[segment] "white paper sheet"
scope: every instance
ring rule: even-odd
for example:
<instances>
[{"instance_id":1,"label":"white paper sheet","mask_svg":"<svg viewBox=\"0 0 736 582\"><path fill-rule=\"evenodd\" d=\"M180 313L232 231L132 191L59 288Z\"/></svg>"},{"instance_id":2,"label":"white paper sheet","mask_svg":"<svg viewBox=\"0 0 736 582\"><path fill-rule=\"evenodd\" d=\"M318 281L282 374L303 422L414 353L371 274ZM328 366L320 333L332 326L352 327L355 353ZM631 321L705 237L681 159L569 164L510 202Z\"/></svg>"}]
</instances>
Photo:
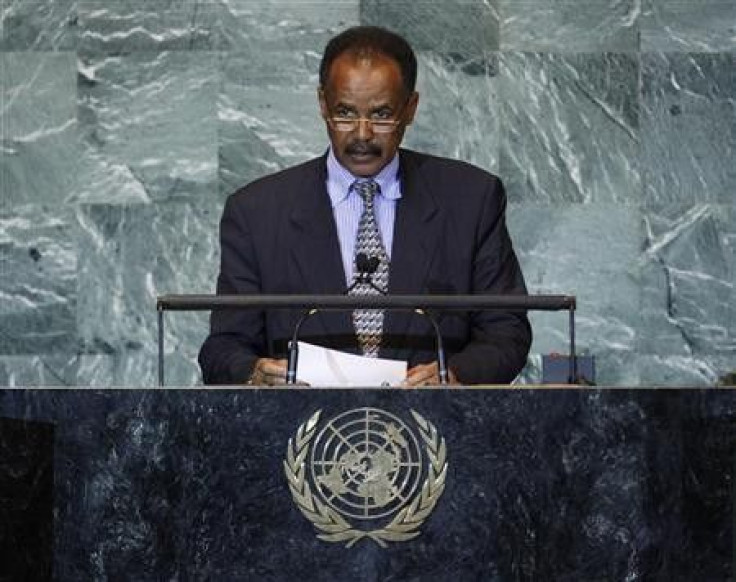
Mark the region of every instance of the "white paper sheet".
<instances>
[{"instance_id":1,"label":"white paper sheet","mask_svg":"<svg viewBox=\"0 0 736 582\"><path fill-rule=\"evenodd\" d=\"M406 378L407 368L407 363L403 361L364 357L326 348L303 342L298 342L299 352L297 371L297 379L313 386L334 387L366 387L397 386Z\"/></svg>"}]
</instances>

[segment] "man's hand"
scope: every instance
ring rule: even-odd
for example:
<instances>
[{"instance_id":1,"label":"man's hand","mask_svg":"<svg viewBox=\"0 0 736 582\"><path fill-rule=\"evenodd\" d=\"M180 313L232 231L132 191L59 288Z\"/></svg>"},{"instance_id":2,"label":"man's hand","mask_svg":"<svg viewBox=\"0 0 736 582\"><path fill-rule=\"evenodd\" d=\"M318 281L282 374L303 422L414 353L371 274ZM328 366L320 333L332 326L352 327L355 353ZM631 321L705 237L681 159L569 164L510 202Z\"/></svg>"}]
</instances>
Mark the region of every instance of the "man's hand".
<instances>
[{"instance_id":1,"label":"man's hand","mask_svg":"<svg viewBox=\"0 0 736 582\"><path fill-rule=\"evenodd\" d=\"M287 359L259 358L256 362L249 383L253 385L266 385L271 386L282 385L286 385Z\"/></svg>"},{"instance_id":2,"label":"man's hand","mask_svg":"<svg viewBox=\"0 0 736 582\"><path fill-rule=\"evenodd\" d=\"M418 365L412 368L407 372L407 376L401 386L408 387L435 386L440 385L439 370L437 361L431 363ZM459 382L452 371L448 369L448 382L452 385L459 385Z\"/></svg>"}]
</instances>

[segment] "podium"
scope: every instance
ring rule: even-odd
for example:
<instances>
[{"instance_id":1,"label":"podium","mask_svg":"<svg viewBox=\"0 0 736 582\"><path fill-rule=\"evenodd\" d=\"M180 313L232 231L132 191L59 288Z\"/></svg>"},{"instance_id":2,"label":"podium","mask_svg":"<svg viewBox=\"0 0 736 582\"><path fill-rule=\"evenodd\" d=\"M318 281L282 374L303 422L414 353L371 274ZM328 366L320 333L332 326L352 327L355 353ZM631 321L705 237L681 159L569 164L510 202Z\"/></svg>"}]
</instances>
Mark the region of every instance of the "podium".
<instances>
[{"instance_id":1,"label":"podium","mask_svg":"<svg viewBox=\"0 0 736 582\"><path fill-rule=\"evenodd\" d=\"M19 422L53 426L53 477L53 543L53 579L402 580L520 580L727 579L733 576L733 487L736 444L736 392L716 389L521 389L478 387L418 390L300 388L278 389L9 389L0 392L0 435ZM405 493L399 468L413 470L396 451L416 436L422 470L415 488ZM342 488L368 500L351 512L387 512L377 519L345 516L336 500L351 498ZM330 524L331 510L344 517L352 533L333 521L334 530L348 537L327 541L317 523L320 515ZM303 511L293 493L303 463L307 483L313 513ZM27 457L48 458L49 441L26 439ZM6 507L24 485L3 480L0 507ZM441 480L442 463L429 478L427 450L438 460L442 446L446 471ZM388 527L397 514L414 502L400 528ZM383 448L371 437L350 441L362 430L379 435ZM393 540L391 532L418 534L407 540ZM373 442L370 455L355 442ZM319 412L312 434L308 422ZM433 489L422 498L428 478Z\"/></svg>"},{"instance_id":2,"label":"podium","mask_svg":"<svg viewBox=\"0 0 736 582\"><path fill-rule=\"evenodd\" d=\"M0 414L0 557L0 580L45 580L51 577L53 554L53 526L54 427L52 423L3 418Z\"/></svg>"}]
</instances>

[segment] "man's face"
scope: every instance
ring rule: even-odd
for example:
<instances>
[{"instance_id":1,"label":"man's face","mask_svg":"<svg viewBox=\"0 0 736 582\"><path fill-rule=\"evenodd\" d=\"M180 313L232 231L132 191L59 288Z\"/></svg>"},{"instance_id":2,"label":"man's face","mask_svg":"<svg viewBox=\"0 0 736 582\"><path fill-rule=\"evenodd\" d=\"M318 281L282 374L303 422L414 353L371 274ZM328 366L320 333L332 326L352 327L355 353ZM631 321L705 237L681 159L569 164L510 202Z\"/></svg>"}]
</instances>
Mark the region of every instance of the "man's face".
<instances>
[{"instance_id":1,"label":"man's face","mask_svg":"<svg viewBox=\"0 0 736 582\"><path fill-rule=\"evenodd\" d=\"M319 99L322 116L327 123L327 129L334 152L339 162L355 176L366 177L375 176L394 156L402 140L406 126L412 123L418 101L417 93L408 94L403 85L399 64L389 58L378 54L367 57L357 57L350 53L343 53L332 63L326 85L319 90ZM390 133L377 133L366 120L392 120L401 120ZM339 131L330 118L362 118L353 131Z\"/></svg>"}]
</instances>

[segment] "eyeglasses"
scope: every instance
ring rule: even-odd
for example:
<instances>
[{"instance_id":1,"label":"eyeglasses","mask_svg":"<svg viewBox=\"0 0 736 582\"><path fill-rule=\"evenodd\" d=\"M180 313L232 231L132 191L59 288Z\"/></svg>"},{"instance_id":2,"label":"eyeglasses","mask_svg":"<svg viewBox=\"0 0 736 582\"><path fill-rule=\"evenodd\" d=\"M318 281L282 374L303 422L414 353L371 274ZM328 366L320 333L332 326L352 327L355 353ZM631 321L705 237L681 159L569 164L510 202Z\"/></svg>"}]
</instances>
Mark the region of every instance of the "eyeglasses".
<instances>
[{"instance_id":1,"label":"eyeglasses","mask_svg":"<svg viewBox=\"0 0 736 582\"><path fill-rule=\"evenodd\" d=\"M333 128L339 132L352 132L358 130L360 122L366 122L370 125L373 132L386 134L394 132L396 128L401 122L398 120L374 120L366 118L331 117L329 119Z\"/></svg>"},{"instance_id":2,"label":"eyeglasses","mask_svg":"<svg viewBox=\"0 0 736 582\"><path fill-rule=\"evenodd\" d=\"M374 133L388 134L394 132L402 122L401 118L408 102L408 99L402 107L395 119L374 119L358 117L335 116L328 118L330 124L337 132L350 132L358 130L361 122L365 122L369 124Z\"/></svg>"}]
</instances>

